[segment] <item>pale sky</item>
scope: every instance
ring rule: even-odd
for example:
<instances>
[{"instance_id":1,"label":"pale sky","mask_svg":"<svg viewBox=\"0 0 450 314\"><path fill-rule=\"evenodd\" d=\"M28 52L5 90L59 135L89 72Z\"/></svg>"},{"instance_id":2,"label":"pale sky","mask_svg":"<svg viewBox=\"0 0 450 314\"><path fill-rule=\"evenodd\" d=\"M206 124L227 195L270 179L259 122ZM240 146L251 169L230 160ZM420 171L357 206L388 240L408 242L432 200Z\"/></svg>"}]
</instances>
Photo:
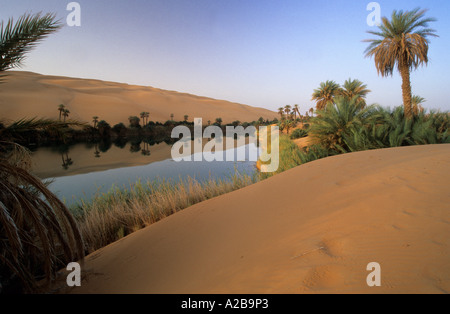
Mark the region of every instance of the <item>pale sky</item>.
<instances>
[{"instance_id":1,"label":"pale sky","mask_svg":"<svg viewBox=\"0 0 450 314\"><path fill-rule=\"evenodd\" d=\"M373 60L363 57L367 44L361 40L373 37L365 32L377 28L367 25L367 5L372 1L364 0L172 0L81 0L81 27L66 26L57 33L53 34L30 53L21 70L37 72L43 74L97 79L148 86L222 99L275 110L280 106L299 104L303 112L314 106L310 96L322 81L333 80L341 84L350 77L364 81L372 91L368 98L368 103L378 103L384 107L402 105L401 80L397 72L393 78L383 78L377 75ZM439 19L430 26L438 31L439 38L431 38L428 66L413 72L411 77L413 93L426 98L425 107L450 111L448 96L450 63L448 59L450 22L450 0L388 0L379 2L382 16L390 16L394 9L429 8L427 15ZM26 12L54 12L64 22L70 12L66 10L68 0L0 0L0 18L5 21L10 17L16 18Z\"/></svg>"}]
</instances>

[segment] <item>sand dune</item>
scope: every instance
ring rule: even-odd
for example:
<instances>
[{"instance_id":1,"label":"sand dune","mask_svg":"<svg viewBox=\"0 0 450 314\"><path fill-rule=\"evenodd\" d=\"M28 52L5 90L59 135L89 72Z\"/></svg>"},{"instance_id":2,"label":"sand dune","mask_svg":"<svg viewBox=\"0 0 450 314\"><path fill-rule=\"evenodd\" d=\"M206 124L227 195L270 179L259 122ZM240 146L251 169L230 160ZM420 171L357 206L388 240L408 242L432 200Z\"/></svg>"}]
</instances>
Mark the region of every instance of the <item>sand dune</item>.
<instances>
[{"instance_id":1,"label":"sand dune","mask_svg":"<svg viewBox=\"0 0 450 314\"><path fill-rule=\"evenodd\" d=\"M127 237L89 256L84 267L86 275L81 288L75 288L71 293L446 293L450 292L450 195L449 191L450 159L450 144L389 149L348 154L317 161L296 168L244 189L198 204ZM366 283L367 266L371 261L381 264L382 287L369 288Z\"/></svg>"},{"instance_id":2,"label":"sand dune","mask_svg":"<svg viewBox=\"0 0 450 314\"><path fill-rule=\"evenodd\" d=\"M40 75L35 73L19 71L10 71L3 84L0 84L0 118L15 120L15 119L39 117L55 118L59 117L58 105L63 104L71 111L70 118L91 122L93 116L98 116L112 125L121 122L128 123L128 117L134 115L138 116L141 112L146 111L150 113L150 120L164 122L170 119L172 112L175 120L183 120L184 115L188 115L191 121L195 117L202 118L205 124L209 120L213 121L220 116L225 124L238 120L242 122L251 122L259 118L270 119L277 117L276 113L268 110L235 103L187 94L147 87L94 80Z\"/></svg>"}]
</instances>

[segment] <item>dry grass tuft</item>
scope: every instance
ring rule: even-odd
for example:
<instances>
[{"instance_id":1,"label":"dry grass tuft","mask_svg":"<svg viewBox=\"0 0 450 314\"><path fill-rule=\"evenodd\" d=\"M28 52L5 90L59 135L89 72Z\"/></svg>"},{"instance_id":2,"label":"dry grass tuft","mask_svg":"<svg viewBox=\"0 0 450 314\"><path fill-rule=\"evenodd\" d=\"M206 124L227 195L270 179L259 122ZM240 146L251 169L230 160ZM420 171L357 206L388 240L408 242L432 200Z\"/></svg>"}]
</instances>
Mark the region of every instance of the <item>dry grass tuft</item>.
<instances>
[{"instance_id":1,"label":"dry grass tuft","mask_svg":"<svg viewBox=\"0 0 450 314\"><path fill-rule=\"evenodd\" d=\"M248 175L235 173L231 178L223 180L217 179L211 179L205 182L200 182L194 179L190 178L176 182L162 180L144 183L138 182L127 190L116 188L111 189L108 193L96 196L92 201L88 202L83 201L76 207L72 209L84 239L86 251L90 253L120 239L127 235L152 224L179 211L195 204L255 183L256 178Z\"/></svg>"}]
</instances>

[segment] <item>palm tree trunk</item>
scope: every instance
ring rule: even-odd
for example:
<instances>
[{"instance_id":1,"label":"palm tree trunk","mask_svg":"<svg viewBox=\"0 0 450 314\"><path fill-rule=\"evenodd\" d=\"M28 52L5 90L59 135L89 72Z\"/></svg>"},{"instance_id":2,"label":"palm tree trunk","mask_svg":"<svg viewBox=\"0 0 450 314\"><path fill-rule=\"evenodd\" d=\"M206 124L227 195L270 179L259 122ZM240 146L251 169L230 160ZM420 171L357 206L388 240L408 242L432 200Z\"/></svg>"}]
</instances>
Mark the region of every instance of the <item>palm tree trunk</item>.
<instances>
[{"instance_id":1,"label":"palm tree trunk","mask_svg":"<svg viewBox=\"0 0 450 314\"><path fill-rule=\"evenodd\" d=\"M402 92L403 96L404 112L405 116L409 119L413 117L412 104L411 98L412 98L409 68L406 64L401 64L399 68L402 79Z\"/></svg>"}]
</instances>

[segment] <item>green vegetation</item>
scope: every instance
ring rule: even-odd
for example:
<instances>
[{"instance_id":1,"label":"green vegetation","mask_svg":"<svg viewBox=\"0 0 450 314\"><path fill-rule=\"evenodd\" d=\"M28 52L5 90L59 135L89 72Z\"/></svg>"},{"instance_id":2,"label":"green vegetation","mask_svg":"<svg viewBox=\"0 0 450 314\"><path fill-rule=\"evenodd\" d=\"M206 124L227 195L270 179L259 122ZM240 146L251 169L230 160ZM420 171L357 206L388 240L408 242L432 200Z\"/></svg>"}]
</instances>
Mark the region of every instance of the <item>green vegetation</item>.
<instances>
[{"instance_id":1,"label":"green vegetation","mask_svg":"<svg viewBox=\"0 0 450 314\"><path fill-rule=\"evenodd\" d=\"M294 142L290 140L289 136L284 134L280 134L279 141L279 153L280 151L279 160L279 167L277 171L273 173L260 173L260 179L266 179L275 175L278 174L302 164L301 157L302 152L298 146ZM269 137L269 144L270 142L270 135ZM268 149L270 152L270 147ZM265 162L260 162L263 164Z\"/></svg>"},{"instance_id":2,"label":"green vegetation","mask_svg":"<svg viewBox=\"0 0 450 314\"><path fill-rule=\"evenodd\" d=\"M303 138L308 136L308 131L307 131L303 129L295 129L290 136L290 139L296 139Z\"/></svg>"},{"instance_id":3,"label":"green vegetation","mask_svg":"<svg viewBox=\"0 0 450 314\"><path fill-rule=\"evenodd\" d=\"M356 79L349 79L344 82L342 87L334 81L330 81L322 82L319 88L315 90L312 96L312 100L316 102L316 107L317 111L327 110L327 106L331 106L335 104L338 97L343 97L350 100L356 97L356 101L358 105L362 108L366 107L365 99L367 94L371 92L364 83ZM311 110L309 111L311 114L315 111Z\"/></svg>"},{"instance_id":4,"label":"green vegetation","mask_svg":"<svg viewBox=\"0 0 450 314\"><path fill-rule=\"evenodd\" d=\"M319 116L312 120L310 135L318 140L322 147L335 153L342 153L373 149L415 145L450 143L449 131L450 121L448 113L440 113L432 112L428 114L422 112L410 119L405 116L402 106L391 110L374 105L361 110L355 97L351 100L340 98L335 105L328 107L328 110L318 112Z\"/></svg>"}]
</instances>

